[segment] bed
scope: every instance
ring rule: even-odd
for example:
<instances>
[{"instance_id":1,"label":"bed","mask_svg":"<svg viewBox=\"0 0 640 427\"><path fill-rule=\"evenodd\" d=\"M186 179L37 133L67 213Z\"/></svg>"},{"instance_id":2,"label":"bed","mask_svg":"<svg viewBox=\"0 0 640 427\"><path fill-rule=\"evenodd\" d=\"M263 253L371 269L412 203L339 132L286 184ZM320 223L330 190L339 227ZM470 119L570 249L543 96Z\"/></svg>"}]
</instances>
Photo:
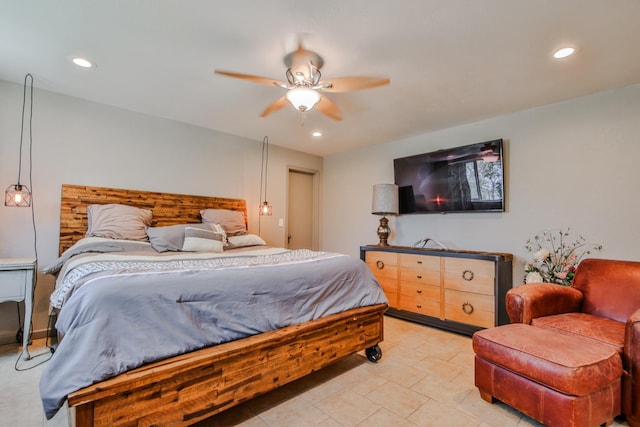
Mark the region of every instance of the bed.
<instances>
[{"instance_id":1,"label":"bed","mask_svg":"<svg viewBox=\"0 0 640 427\"><path fill-rule=\"evenodd\" d=\"M40 387L47 418L51 418L66 399L76 426L190 425L324 367L339 359L362 350L371 362L381 359L380 343L383 339L383 315L388 303L378 283L360 260L340 254L306 251L292 251L265 246L257 236L224 234L224 250L219 250L218 233L209 241L210 229L201 225L207 209L241 214L246 229L246 205L244 200L80 186L62 185L60 225L60 257L46 272L58 274L52 303L59 307L57 327L62 338L42 377ZM84 237L97 223L96 207L131 206L153 213L147 230L153 249L137 247L144 244L106 237ZM184 226L183 250L158 252L151 230ZM212 231L224 231L215 223ZM188 239L196 245L186 249Z\"/></svg>"}]
</instances>

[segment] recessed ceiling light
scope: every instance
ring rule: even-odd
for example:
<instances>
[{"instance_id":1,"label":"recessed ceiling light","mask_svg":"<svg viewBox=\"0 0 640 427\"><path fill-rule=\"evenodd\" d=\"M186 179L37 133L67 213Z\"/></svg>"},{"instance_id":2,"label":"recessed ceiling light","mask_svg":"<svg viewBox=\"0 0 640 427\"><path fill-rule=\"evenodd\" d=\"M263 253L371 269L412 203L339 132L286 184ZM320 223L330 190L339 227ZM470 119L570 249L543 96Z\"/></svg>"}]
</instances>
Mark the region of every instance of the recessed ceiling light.
<instances>
[{"instance_id":1,"label":"recessed ceiling light","mask_svg":"<svg viewBox=\"0 0 640 427\"><path fill-rule=\"evenodd\" d=\"M567 57L571 55L576 51L573 47L567 47L556 50L553 55L555 59L561 59Z\"/></svg>"},{"instance_id":2,"label":"recessed ceiling light","mask_svg":"<svg viewBox=\"0 0 640 427\"><path fill-rule=\"evenodd\" d=\"M323 135L322 132L318 131L314 131L313 133L312 131L312 136L317 137L319 137Z\"/></svg>"},{"instance_id":3,"label":"recessed ceiling light","mask_svg":"<svg viewBox=\"0 0 640 427\"><path fill-rule=\"evenodd\" d=\"M95 66L95 64L94 64L88 60L80 57L74 57L72 60L74 64L84 68L91 68Z\"/></svg>"}]
</instances>

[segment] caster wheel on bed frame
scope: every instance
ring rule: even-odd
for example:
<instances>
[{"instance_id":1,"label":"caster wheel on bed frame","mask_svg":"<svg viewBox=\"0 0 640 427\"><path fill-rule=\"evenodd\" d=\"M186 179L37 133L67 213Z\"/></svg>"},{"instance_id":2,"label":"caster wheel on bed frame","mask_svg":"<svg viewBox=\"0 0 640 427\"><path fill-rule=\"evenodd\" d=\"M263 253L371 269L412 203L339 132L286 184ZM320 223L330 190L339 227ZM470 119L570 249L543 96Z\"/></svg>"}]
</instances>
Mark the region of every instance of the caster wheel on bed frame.
<instances>
[{"instance_id":1,"label":"caster wheel on bed frame","mask_svg":"<svg viewBox=\"0 0 640 427\"><path fill-rule=\"evenodd\" d=\"M367 357L370 362L376 363L381 359L382 355L382 351L380 347L376 344L375 346L370 347L365 350L366 357Z\"/></svg>"}]
</instances>

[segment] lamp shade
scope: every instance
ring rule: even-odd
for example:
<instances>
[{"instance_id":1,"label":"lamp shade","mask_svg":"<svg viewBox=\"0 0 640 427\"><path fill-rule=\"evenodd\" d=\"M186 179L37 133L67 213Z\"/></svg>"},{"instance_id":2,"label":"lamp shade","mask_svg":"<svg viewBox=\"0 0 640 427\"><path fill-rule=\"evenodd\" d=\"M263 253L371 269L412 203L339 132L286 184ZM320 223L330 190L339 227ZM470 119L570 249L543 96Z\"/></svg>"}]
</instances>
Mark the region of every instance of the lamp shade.
<instances>
[{"instance_id":1,"label":"lamp shade","mask_svg":"<svg viewBox=\"0 0 640 427\"><path fill-rule=\"evenodd\" d=\"M372 210L372 214L382 215L389 214L399 214L398 199L398 186L394 184L377 184L373 186Z\"/></svg>"},{"instance_id":2,"label":"lamp shade","mask_svg":"<svg viewBox=\"0 0 640 427\"><path fill-rule=\"evenodd\" d=\"M260 205L259 210L259 215L263 216L265 215L269 216L272 215L272 207L266 200Z\"/></svg>"},{"instance_id":3,"label":"lamp shade","mask_svg":"<svg viewBox=\"0 0 640 427\"><path fill-rule=\"evenodd\" d=\"M18 184L12 184L6 189L5 194L5 206L16 207L31 207L31 202L32 196L30 191L28 187L24 185Z\"/></svg>"},{"instance_id":4,"label":"lamp shade","mask_svg":"<svg viewBox=\"0 0 640 427\"><path fill-rule=\"evenodd\" d=\"M286 97L292 105L296 109L303 112L311 110L314 106L320 99L320 95L317 91L307 87L297 87L287 91Z\"/></svg>"}]
</instances>

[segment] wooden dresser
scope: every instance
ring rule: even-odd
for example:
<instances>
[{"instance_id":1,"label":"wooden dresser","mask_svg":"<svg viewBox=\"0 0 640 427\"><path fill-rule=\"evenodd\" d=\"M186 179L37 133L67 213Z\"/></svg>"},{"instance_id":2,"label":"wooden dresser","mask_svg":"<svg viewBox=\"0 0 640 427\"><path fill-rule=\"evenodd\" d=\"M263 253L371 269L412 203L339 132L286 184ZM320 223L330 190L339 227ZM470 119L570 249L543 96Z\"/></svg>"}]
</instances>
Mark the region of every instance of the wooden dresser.
<instances>
[{"instance_id":1,"label":"wooden dresser","mask_svg":"<svg viewBox=\"0 0 640 427\"><path fill-rule=\"evenodd\" d=\"M384 289L390 304L387 314L396 317L469 335L478 330L503 324L509 323L505 305L505 295L508 289L512 287L512 255L504 253L447 250L394 246L379 246L372 245L360 247L360 258L366 262Z\"/></svg>"}]
</instances>

